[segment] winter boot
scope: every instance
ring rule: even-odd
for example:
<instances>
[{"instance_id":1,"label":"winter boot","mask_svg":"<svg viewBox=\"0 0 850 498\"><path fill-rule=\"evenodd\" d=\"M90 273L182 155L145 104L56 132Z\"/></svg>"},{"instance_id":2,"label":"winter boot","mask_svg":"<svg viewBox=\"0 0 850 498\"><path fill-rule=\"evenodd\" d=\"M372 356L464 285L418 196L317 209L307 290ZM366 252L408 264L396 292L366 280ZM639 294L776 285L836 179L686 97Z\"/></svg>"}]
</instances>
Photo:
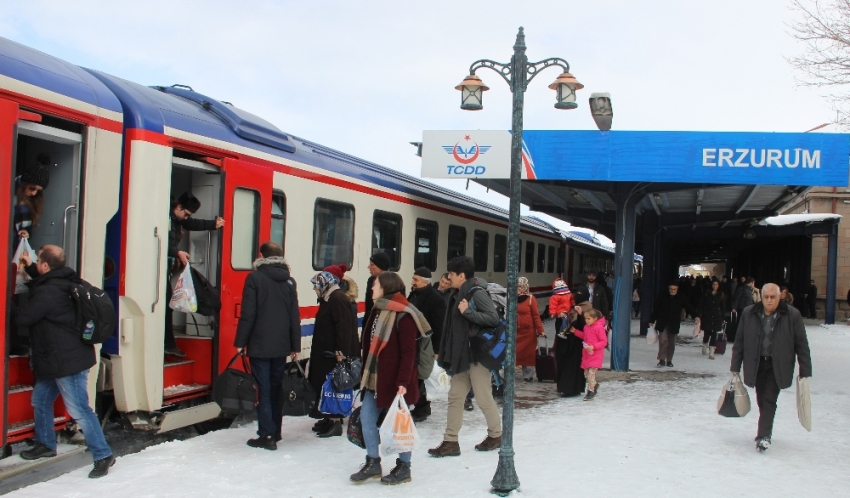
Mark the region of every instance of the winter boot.
<instances>
[{"instance_id":1,"label":"winter boot","mask_svg":"<svg viewBox=\"0 0 850 498\"><path fill-rule=\"evenodd\" d=\"M327 431L331 426L333 422L329 419L323 418L314 424L311 430L314 432L319 433Z\"/></svg>"},{"instance_id":2,"label":"winter boot","mask_svg":"<svg viewBox=\"0 0 850 498\"><path fill-rule=\"evenodd\" d=\"M709 348L709 359L714 360L715 358L715 353L716 347L713 347L713 346Z\"/></svg>"},{"instance_id":3,"label":"winter boot","mask_svg":"<svg viewBox=\"0 0 850 498\"><path fill-rule=\"evenodd\" d=\"M331 423L325 431L317 433L317 436L321 438L325 438L337 436L342 436L342 425L341 420L332 420Z\"/></svg>"},{"instance_id":4,"label":"winter boot","mask_svg":"<svg viewBox=\"0 0 850 498\"><path fill-rule=\"evenodd\" d=\"M476 451L491 451L500 448L502 439L501 436L495 438L487 436L482 442L474 447Z\"/></svg>"},{"instance_id":5,"label":"winter boot","mask_svg":"<svg viewBox=\"0 0 850 498\"><path fill-rule=\"evenodd\" d=\"M32 448L25 450L20 453L21 458L25 460L35 460L40 458L49 457L55 457L57 454L56 450L52 450L47 447L41 443L36 440Z\"/></svg>"},{"instance_id":6,"label":"winter boot","mask_svg":"<svg viewBox=\"0 0 850 498\"><path fill-rule=\"evenodd\" d=\"M434 448L428 450L429 455L439 458L443 457L452 456L460 456L461 453L458 441L443 441L438 447Z\"/></svg>"},{"instance_id":7,"label":"winter boot","mask_svg":"<svg viewBox=\"0 0 850 498\"><path fill-rule=\"evenodd\" d=\"M466 399L464 402L464 410L467 411L473 411L474 409L474 407L471 399Z\"/></svg>"},{"instance_id":8,"label":"winter boot","mask_svg":"<svg viewBox=\"0 0 850 498\"><path fill-rule=\"evenodd\" d=\"M666 365L666 360L659 360L658 364L657 365L658 368L665 367Z\"/></svg>"},{"instance_id":9,"label":"winter boot","mask_svg":"<svg viewBox=\"0 0 850 498\"><path fill-rule=\"evenodd\" d=\"M707 354L709 347L707 343L703 343L702 345L702 349L701 351L703 356L705 356Z\"/></svg>"},{"instance_id":10,"label":"winter boot","mask_svg":"<svg viewBox=\"0 0 850 498\"><path fill-rule=\"evenodd\" d=\"M269 450L277 450L276 440L271 436L266 436L253 439L249 439L247 442L247 445L255 448L259 448Z\"/></svg>"},{"instance_id":11,"label":"winter boot","mask_svg":"<svg viewBox=\"0 0 850 498\"><path fill-rule=\"evenodd\" d=\"M411 473L410 469L411 465L409 462L406 463L396 458L396 466L392 469L388 475L381 478L381 483L387 485L394 485L409 482L411 481Z\"/></svg>"},{"instance_id":12,"label":"winter boot","mask_svg":"<svg viewBox=\"0 0 850 498\"><path fill-rule=\"evenodd\" d=\"M759 452L764 453L770 448L771 444L771 437L760 437L756 439L756 447Z\"/></svg>"},{"instance_id":13,"label":"winter boot","mask_svg":"<svg viewBox=\"0 0 850 498\"><path fill-rule=\"evenodd\" d=\"M99 478L104 476L108 474L109 468L115 464L116 460L113 454L109 456L95 461L93 470L88 474L88 478Z\"/></svg>"},{"instance_id":14,"label":"winter boot","mask_svg":"<svg viewBox=\"0 0 850 498\"><path fill-rule=\"evenodd\" d=\"M588 389L585 398L584 397L583 401L592 401L596 394L596 390L590 391L592 390Z\"/></svg>"},{"instance_id":15,"label":"winter boot","mask_svg":"<svg viewBox=\"0 0 850 498\"><path fill-rule=\"evenodd\" d=\"M350 480L356 483L361 483L371 478L378 478L382 476L381 458L372 458L367 455L365 464L363 464L358 472L350 476Z\"/></svg>"},{"instance_id":16,"label":"winter boot","mask_svg":"<svg viewBox=\"0 0 850 498\"><path fill-rule=\"evenodd\" d=\"M177 347L176 346L174 347L165 349L164 353L165 353L166 356L171 356L175 357L182 358L186 356L186 353L181 350Z\"/></svg>"}]
</instances>

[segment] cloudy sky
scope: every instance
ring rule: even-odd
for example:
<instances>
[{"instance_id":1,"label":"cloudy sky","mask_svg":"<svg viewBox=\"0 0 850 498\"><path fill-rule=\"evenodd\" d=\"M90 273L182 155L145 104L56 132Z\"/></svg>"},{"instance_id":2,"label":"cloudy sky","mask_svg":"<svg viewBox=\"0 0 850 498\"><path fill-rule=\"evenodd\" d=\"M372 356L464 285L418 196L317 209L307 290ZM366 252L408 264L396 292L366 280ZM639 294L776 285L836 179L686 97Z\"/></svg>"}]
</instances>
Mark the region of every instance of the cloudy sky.
<instances>
[{"instance_id":1,"label":"cloudy sky","mask_svg":"<svg viewBox=\"0 0 850 498\"><path fill-rule=\"evenodd\" d=\"M460 94L453 88L467 74L470 63L482 57L509 62L518 26L524 26L531 61L556 56L569 60L573 74L585 85L577 111L554 110L554 93L546 86L559 75L555 68L535 79L526 93L525 122L526 129L596 129L585 104L591 92L610 91L614 108L614 130L803 131L835 119L834 112L816 90L798 87L786 58L802 51L786 25L796 19L786 0L749 0L677 1L673 0L525 1L376 1L186 0L117 2L105 0L31 0L5 3L0 14L0 35L66 60L148 85L190 84L196 91L227 101L266 118L284 131L419 177L420 162L409 142L419 140L424 129L510 129L510 96L507 86L496 73L478 72L491 89L485 95L483 112L460 111ZM506 207L506 199L471 184L468 193ZM466 182L445 180L442 184L463 191Z\"/></svg>"}]
</instances>

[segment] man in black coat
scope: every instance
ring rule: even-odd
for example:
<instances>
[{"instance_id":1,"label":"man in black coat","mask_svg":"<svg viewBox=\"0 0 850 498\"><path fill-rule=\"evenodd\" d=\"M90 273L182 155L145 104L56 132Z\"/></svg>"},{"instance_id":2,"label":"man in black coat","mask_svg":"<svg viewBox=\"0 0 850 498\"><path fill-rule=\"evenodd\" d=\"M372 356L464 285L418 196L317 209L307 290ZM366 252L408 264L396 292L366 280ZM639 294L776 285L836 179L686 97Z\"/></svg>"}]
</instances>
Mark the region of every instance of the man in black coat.
<instances>
[{"instance_id":1,"label":"man in black coat","mask_svg":"<svg viewBox=\"0 0 850 498\"><path fill-rule=\"evenodd\" d=\"M442 335L442 328L446 313L446 301L437 289L432 286L430 282L432 275L428 267L420 267L415 270L411 285L411 290L408 301L422 312L431 327L432 332L430 338L434 352L439 351L440 340ZM415 423L422 422L431 414L430 403L427 398L425 379L419 378L419 386L420 398L411 414ZM421 344L418 353L422 354ZM419 337L418 342L426 338Z\"/></svg>"},{"instance_id":2,"label":"man in black coat","mask_svg":"<svg viewBox=\"0 0 850 498\"><path fill-rule=\"evenodd\" d=\"M282 409L281 388L288 355L296 362L301 346L301 336L300 317L296 285L284 260L281 246L273 242L265 242L260 249L261 257L253 262L254 271L247 277L243 291L241 310L234 346L242 353L246 345L252 373L257 383L259 398L257 409L259 437L248 441L248 446L275 450L277 441L281 440Z\"/></svg>"},{"instance_id":3,"label":"man in black coat","mask_svg":"<svg viewBox=\"0 0 850 498\"><path fill-rule=\"evenodd\" d=\"M658 367L673 367L672 360L675 349L676 337L679 333L682 314L682 310L695 317L695 322L699 323L698 311L691 306L688 297L678 292L679 288L678 281L672 280L668 285L667 291L661 293L656 301L649 322L649 327L654 325L658 335L659 352L657 357L658 361Z\"/></svg>"},{"instance_id":4,"label":"man in black coat","mask_svg":"<svg viewBox=\"0 0 850 498\"><path fill-rule=\"evenodd\" d=\"M170 283L172 274L171 270L178 266L177 260L183 268L189 263L189 253L178 249L183 235L183 230L194 231L202 231L217 230L224 226L225 222L223 218L217 217L213 220L194 219L190 217L201 207L201 202L189 192L184 192L177 201L173 201L171 207L168 252L168 269L166 297L164 345L166 355L178 357L186 357L185 353L177 347L173 331L173 311L169 305L173 292Z\"/></svg>"},{"instance_id":5,"label":"man in black coat","mask_svg":"<svg viewBox=\"0 0 850 498\"><path fill-rule=\"evenodd\" d=\"M576 305L585 302L590 302L593 308L599 311L607 317L611 309L605 286L597 281L597 272L594 270L589 270L586 276L587 282L579 285L573 289Z\"/></svg>"},{"instance_id":6,"label":"man in black coat","mask_svg":"<svg viewBox=\"0 0 850 498\"><path fill-rule=\"evenodd\" d=\"M808 318L817 318L816 306L818 291L817 287L814 280L810 280L810 285L807 290L806 295L805 301L808 309L807 312Z\"/></svg>"},{"instance_id":7,"label":"man in black coat","mask_svg":"<svg viewBox=\"0 0 850 498\"><path fill-rule=\"evenodd\" d=\"M371 275L367 280L367 284L365 296L365 311L363 320L364 324L368 319L374 304L372 296L372 289L375 280L379 274L389 270L392 265L392 262L387 252L381 251L374 254L370 257L370 262L367 268Z\"/></svg>"},{"instance_id":8,"label":"man in black coat","mask_svg":"<svg viewBox=\"0 0 850 498\"><path fill-rule=\"evenodd\" d=\"M87 376L90 368L97 364L94 347L83 343L76 319L76 310L67 286L80 281L75 271L67 267L64 250L55 245L46 245L39 250L37 264L24 257L22 263L34 280L26 284L30 290L30 299L16 310L17 325L30 327L32 358L35 382L31 398L35 416L35 443L33 447L22 452L21 457L26 460L56 456L56 436L54 432L54 402L61 392L66 409L82 430L88 448L94 458L94 469L89 473L89 478L98 478L107 474L115 459L106 441L97 416L89 405Z\"/></svg>"},{"instance_id":9,"label":"man in black coat","mask_svg":"<svg viewBox=\"0 0 850 498\"><path fill-rule=\"evenodd\" d=\"M733 348L730 371L738 376L743 365L745 385L755 388L760 413L756 441L757 450L764 452L770 447L774 419L780 390L791 387L796 359L799 364L799 378L812 377L812 365L805 327L800 312L780 300L780 288L774 284L766 284L762 290L762 301L745 309L741 315L737 337Z\"/></svg>"}]
</instances>

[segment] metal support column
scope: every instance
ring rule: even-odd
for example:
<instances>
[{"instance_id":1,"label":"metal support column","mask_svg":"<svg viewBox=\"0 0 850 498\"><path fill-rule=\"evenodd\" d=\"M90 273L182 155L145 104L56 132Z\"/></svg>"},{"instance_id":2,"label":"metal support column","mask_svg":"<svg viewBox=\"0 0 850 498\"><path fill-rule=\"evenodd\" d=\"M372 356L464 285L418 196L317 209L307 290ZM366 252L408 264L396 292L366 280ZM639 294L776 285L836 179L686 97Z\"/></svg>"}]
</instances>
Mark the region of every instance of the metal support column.
<instances>
[{"instance_id":1,"label":"metal support column","mask_svg":"<svg viewBox=\"0 0 850 498\"><path fill-rule=\"evenodd\" d=\"M657 217L644 213L643 218L643 276L642 285L640 291L641 302L640 309L640 334L645 336L649 327L649 319L651 315L659 283L657 277L657 271L659 256L657 253L658 249L657 238L658 238Z\"/></svg>"},{"instance_id":2,"label":"metal support column","mask_svg":"<svg viewBox=\"0 0 850 498\"><path fill-rule=\"evenodd\" d=\"M836 294L837 267L838 249L838 223L836 222L830 227L830 231L828 237L827 278L825 313L825 324L835 324Z\"/></svg>"},{"instance_id":3,"label":"metal support column","mask_svg":"<svg viewBox=\"0 0 850 498\"><path fill-rule=\"evenodd\" d=\"M629 366L631 303L633 281L635 236L635 209L637 202L634 184L621 182L617 186L617 204L616 215L614 272L615 270L614 297L611 354L611 369L615 371L628 371Z\"/></svg>"}]
</instances>

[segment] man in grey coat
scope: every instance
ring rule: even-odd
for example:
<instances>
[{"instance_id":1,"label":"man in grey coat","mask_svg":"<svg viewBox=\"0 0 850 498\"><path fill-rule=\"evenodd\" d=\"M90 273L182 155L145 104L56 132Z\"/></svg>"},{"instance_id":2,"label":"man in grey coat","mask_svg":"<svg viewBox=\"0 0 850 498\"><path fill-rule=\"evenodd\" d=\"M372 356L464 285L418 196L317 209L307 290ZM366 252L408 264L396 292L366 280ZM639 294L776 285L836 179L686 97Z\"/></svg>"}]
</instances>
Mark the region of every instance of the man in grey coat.
<instances>
[{"instance_id":1,"label":"man in grey coat","mask_svg":"<svg viewBox=\"0 0 850 498\"><path fill-rule=\"evenodd\" d=\"M762 290L762 301L744 309L741 314L737 337L734 344L730 370L736 376L744 366L744 384L755 389L760 413L756 441L757 450L764 452L770 447L774 419L780 390L791 387L793 378L795 356L799 365L799 378L812 376L812 365L805 327L799 310L780 301L780 288L775 284L766 284Z\"/></svg>"},{"instance_id":2,"label":"man in grey coat","mask_svg":"<svg viewBox=\"0 0 850 498\"><path fill-rule=\"evenodd\" d=\"M499 316L494 304L486 291L487 282L474 276L475 268L472 258L460 256L449 261L447 267L454 292L449 299L437 361L451 375L451 385L448 397L447 424L443 441L437 448L429 449L429 454L435 457L460 456L458 435L463 423L464 402L471 386L488 426L488 436L474 448L479 451L490 451L500 447L502 431L500 414L492 395L490 370L479 362L480 355L486 353L479 350L477 336L482 329L496 327L499 323Z\"/></svg>"}]
</instances>

